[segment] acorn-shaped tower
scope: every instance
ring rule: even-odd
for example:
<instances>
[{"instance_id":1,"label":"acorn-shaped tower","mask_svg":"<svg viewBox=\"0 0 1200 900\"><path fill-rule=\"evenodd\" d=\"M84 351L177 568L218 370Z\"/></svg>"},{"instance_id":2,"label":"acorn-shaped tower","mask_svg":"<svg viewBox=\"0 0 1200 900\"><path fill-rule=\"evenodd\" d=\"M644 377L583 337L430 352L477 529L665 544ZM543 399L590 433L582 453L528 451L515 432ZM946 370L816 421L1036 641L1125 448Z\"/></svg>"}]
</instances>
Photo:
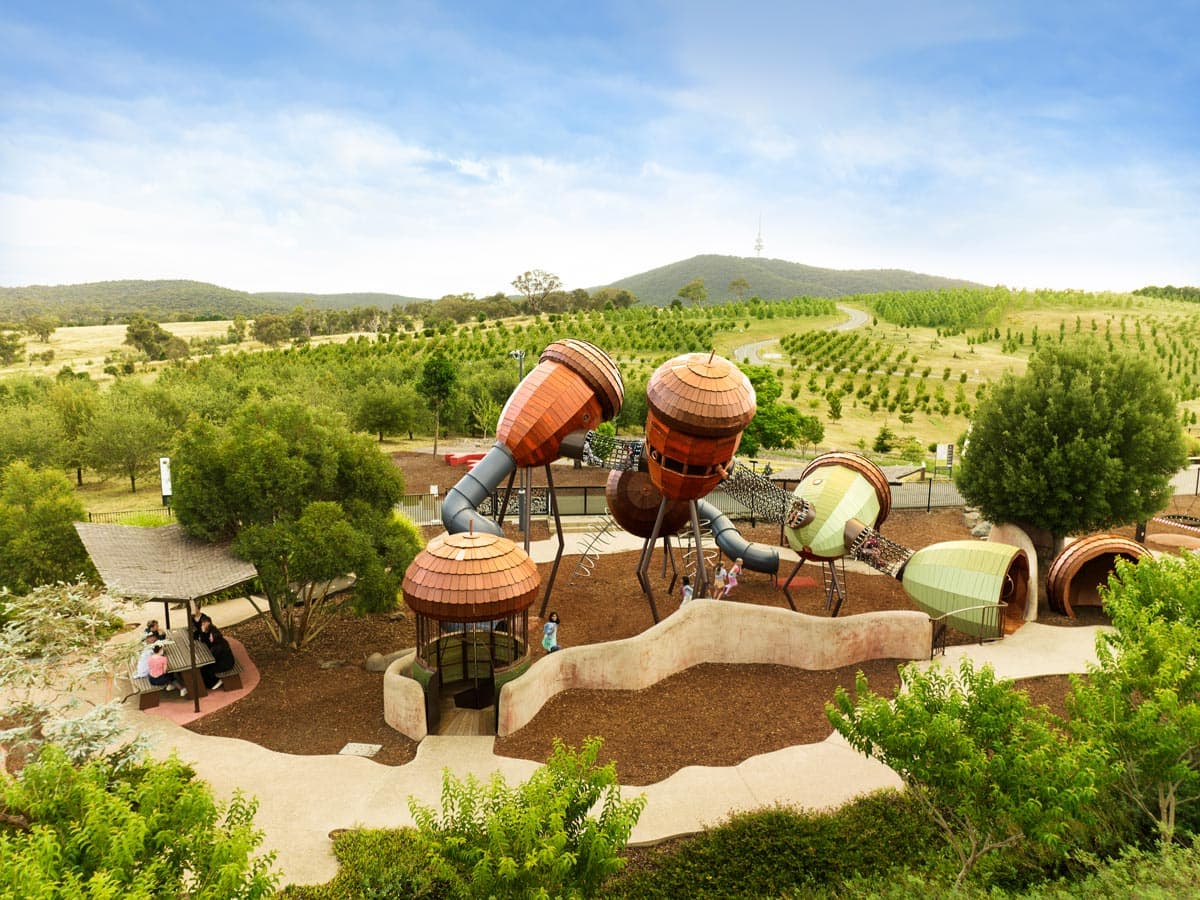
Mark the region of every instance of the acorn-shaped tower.
<instances>
[{"instance_id":1,"label":"acorn-shaped tower","mask_svg":"<svg viewBox=\"0 0 1200 900\"><path fill-rule=\"evenodd\" d=\"M648 468L653 483L665 497L674 500L693 500L705 496L722 480L732 461L744 429L753 418L756 410L755 391L747 376L728 360L713 353L690 353L670 359L654 372L647 385L648 416L646 425Z\"/></svg>"}]
</instances>

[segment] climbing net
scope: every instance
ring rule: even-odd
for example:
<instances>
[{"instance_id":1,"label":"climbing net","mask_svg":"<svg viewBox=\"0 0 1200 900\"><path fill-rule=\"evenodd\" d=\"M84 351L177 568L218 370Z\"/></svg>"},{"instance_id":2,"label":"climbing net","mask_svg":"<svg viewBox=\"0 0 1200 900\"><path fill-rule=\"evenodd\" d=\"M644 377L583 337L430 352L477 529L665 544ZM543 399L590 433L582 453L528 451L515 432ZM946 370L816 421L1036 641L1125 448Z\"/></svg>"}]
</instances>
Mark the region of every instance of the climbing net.
<instances>
[{"instance_id":1,"label":"climbing net","mask_svg":"<svg viewBox=\"0 0 1200 900\"><path fill-rule=\"evenodd\" d=\"M874 529L867 527L862 530L847 549L847 557L862 561L879 571L896 578L914 551L887 539Z\"/></svg>"},{"instance_id":2,"label":"climbing net","mask_svg":"<svg viewBox=\"0 0 1200 900\"><path fill-rule=\"evenodd\" d=\"M793 528L800 527L812 518L813 510L807 500L795 496L777 485L766 476L758 473L741 463L735 461L732 470L721 484L724 492L747 508L752 516L767 522L784 523Z\"/></svg>"},{"instance_id":3,"label":"climbing net","mask_svg":"<svg viewBox=\"0 0 1200 900\"><path fill-rule=\"evenodd\" d=\"M637 469L644 450L644 440L625 440L591 431L585 436L582 457L586 465L622 471Z\"/></svg>"}]
</instances>

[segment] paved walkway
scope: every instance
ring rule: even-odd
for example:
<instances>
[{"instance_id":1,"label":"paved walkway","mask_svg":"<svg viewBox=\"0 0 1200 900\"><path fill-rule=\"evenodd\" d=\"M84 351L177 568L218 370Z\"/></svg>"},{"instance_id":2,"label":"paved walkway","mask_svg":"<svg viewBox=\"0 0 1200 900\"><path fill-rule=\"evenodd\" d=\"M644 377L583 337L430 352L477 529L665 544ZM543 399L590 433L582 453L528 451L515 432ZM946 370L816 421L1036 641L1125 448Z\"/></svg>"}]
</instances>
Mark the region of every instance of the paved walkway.
<instances>
[{"instance_id":1,"label":"paved walkway","mask_svg":"<svg viewBox=\"0 0 1200 900\"><path fill-rule=\"evenodd\" d=\"M497 770L511 782L525 780L538 765L492 754L492 737L431 736L422 741L414 762L394 768L353 756L292 756L234 739L197 735L162 717L145 715L134 708L125 712L132 727L156 736L156 755L174 753L190 763L221 799L239 790L260 800L256 821L265 834L264 848L274 851L285 883L317 883L330 879L336 870L328 836L331 830L356 826L391 827L413 824L406 802L410 796L437 808L443 769L486 779ZM835 807L862 793L900 783L893 771L856 753L836 734L820 744L794 747L754 757L732 768L689 767L652 786L623 789L626 797L644 793L649 801L631 838L637 844L714 826L731 813L780 803L814 809ZM964 654L993 665L1002 678L1082 671L1094 656L1095 627L1056 628L1030 623L999 643L950 648L943 664L953 665ZM235 600L205 608L220 627L254 614L247 600ZM557 541L539 541L530 546L535 560L553 559ZM641 539L617 535L609 550L640 549ZM568 551L578 545L586 536L568 536Z\"/></svg>"}]
</instances>

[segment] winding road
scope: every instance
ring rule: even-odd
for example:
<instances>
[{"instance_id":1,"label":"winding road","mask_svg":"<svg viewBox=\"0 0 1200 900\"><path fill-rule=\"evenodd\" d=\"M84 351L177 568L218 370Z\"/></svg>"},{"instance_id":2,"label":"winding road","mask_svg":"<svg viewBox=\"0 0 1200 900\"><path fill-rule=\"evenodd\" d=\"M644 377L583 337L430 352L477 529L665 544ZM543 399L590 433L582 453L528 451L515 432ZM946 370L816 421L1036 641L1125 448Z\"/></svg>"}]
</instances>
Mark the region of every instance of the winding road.
<instances>
[{"instance_id":1,"label":"winding road","mask_svg":"<svg viewBox=\"0 0 1200 900\"><path fill-rule=\"evenodd\" d=\"M736 347L734 351L735 361L764 365L770 364L782 358L782 354L778 352L767 352L767 348L778 345L778 339L768 339L747 344ZM838 304L836 308L848 316L847 320L827 329L831 331L846 331L861 327L869 322L870 317L867 312L854 308Z\"/></svg>"}]
</instances>

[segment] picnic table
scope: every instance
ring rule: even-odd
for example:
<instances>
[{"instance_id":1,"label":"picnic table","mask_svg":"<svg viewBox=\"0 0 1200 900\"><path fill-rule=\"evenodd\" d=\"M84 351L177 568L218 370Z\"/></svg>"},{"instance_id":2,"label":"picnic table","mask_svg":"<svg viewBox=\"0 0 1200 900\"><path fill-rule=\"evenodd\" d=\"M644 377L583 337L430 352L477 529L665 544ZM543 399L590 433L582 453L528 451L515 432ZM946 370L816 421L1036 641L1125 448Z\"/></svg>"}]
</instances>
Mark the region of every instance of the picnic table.
<instances>
[{"instance_id":1,"label":"picnic table","mask_svg":"<svg viewBox=\"0 0 1200 900\"><path fill-rule=\"evenodd\" d=\"M216 662L209 648L201 642L191 640L189 629L182 628L168 630L168 639L164 644L164 651L168 661L168 672L179 674L188 690L197 698L205 696L207 692L199 673L199 668ZM195 669L193 669L192 651L189 644L194 647L195 654L194 659Z\"/></svg>"}]
</instances>

